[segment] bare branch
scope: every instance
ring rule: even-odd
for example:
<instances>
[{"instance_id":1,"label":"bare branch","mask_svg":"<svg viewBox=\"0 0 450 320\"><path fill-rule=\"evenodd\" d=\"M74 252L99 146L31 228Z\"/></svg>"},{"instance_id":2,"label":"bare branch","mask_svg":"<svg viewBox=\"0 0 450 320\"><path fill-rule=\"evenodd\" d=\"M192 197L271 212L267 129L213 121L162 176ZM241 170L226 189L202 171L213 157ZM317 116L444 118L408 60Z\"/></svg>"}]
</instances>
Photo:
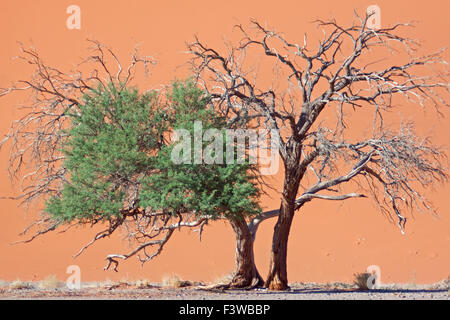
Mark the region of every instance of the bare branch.
<instances>
[{"instance_id":1,"label":"bare branch","mask_svg":"<svg viewBox=\"0 0 450 320\"><path fill-rule=\"evenodd\" d=\"M198 227L202 228L208 222L208 217L201 217L197 219L189 221L183 221L183 215L180 215L178 222L169 224L170 219L160 220L163 225L154 224L151 226L147 223L149 218L153 216L152 214L146 214L138 217L134 217L132 230L134 230L132 233L128 232L127 236L129 240L137 241L139 243L133 250L126 254L111 254L107 256L107 265L105 266L105 270L109 269L112 263L114 265L113 270L116 271L119 263L117 259L125 260L138 254L138 258L141 263L144 263L154 258L160 254L166 244L172 236L175 230L183 228L193 228ZM152 253L146 250L151 247L157 247ZM142 228L143 224L147 227ZM95 241L100 238L92 240Z\"/></svg>"},{"instance_id":2,"label":"bare branch","mask_svg":"<svg viewBox=\"0 0 450 320\"><path fill-rule=\"evenodd\" d=\"M63 186L67 181L67 173L63 164L65 157L62 151L67 135L64 130L68 128L72 115L79 113L79 107L83 102L83 95L99 86L105 87L107 84L104 79L121 90L130 83L137 68L142 64L147 74L149 65L156 64L152 57L140 57L136 47L133 54L131 62L128 66L126 76L122 74L122 66L116 54L110 49L96 40L87 40L92 45L89 55L77 65L75 70L62 71L47 64L34 48L27 48L20 43L21 54L16 58L30 65L34 71L28 79L19 80L7 88L0 88L0 97L16 93L30 92L30 98L22 108L25 112L19 120L13 122L9 131L0 142L0 148L8 145L9 151L8 171L10 179L14 182L18 179L20 188L20 194L11 198L18 200L27 208L35 201L49 198L60 194ZM44 212L40 212L41 218L30 225L24 230L24 234L32 229L40 227L30 239L22 242L28 242L41 235L56 229L62 222L53 220ZM115 74L111 71L116 68L119 71ZM112 58L113 63L108 62L108 58Z\"/></svg>"},{"instance_id":3,"label":"bare branch","mask_svg":"<svg viewBox=\"0 0 450 320\"><path fill-rule=\"evenodd\" d=\"M300 197L296 199L297 204L298 203L302 203L310 200L314 198L328 200L335 200L333 201L345 200L350 198L354 198L367 197L363 194L355 193L351 193L337 196L321 194L311 194L305 193L307 194L304 194Z\"/></svg>"},{"instance_id":4,"label":"bare branch","mask_svg":"<svg viewBox=\"0 0 450 320\"><path fill-rule=\"evenodd\" d=\"M367 23L371 15L359 16L355 13L356 22L346 27L333 20L316 22L323 32L323 37L315 48L309 45L305 34L300 42L293 42L281 33L267 27L255 20L250 21L251 32L241 25L236 26L242 35L240 41L227 45L228 51L221 52L208 46L196 37L194 42L188 45L188 51L191 55L191 67L198 80L209 92L214 106L236 124L248 126L261 125L278 130L282 139L280 155L284 163L288 183L282 193L287 194L286 188L300 181L304 190L296 197L289 195L289 201L295 201L297 210L306 201L319 198L333 200L346 199L361 193L345 193L341 196L324 195L319 191L338 191L344 183L351 182L365 189L376 201L383 213L393 212L404 225L402 210L413 207L431 209L431 205L422 194L422 190L435 182L447 180L446 168L442 163L445 154L426 139L421 140L413 133L412 126L408 124L395 133L391 132L383 121L385 113L393 108L397 100L424 108L431 106L439 113L440 106L447 106L450 87L448 80L447 62L444 58L444 50L418 56L420 46L419 42L402 35L403 29L413 27L412 23L400 23L380 29L367 28ZM348 119L347 110L361 108L373 110L374 119L369 119L368 126L372 126L372 137L364 137L358 142L349 142L344 133L353 130L345 125ZM258 86L258 68L252 64L257 52L273 65L273 76L278 82L269 87ZM334 129L328 120L320 117L327 106L336 106L338 116ZM395 56L404 62L396 64L389 63L389 59L378 59L380 52L386 56ZM383 178L384 183L366 171L370 167ZM311 172L317 181L308 186L307 181ZM256 231L260 219L255 217L254 223ZM352 168L347 168L349 163L356 163Z\"/></svg>"}]
</instances>

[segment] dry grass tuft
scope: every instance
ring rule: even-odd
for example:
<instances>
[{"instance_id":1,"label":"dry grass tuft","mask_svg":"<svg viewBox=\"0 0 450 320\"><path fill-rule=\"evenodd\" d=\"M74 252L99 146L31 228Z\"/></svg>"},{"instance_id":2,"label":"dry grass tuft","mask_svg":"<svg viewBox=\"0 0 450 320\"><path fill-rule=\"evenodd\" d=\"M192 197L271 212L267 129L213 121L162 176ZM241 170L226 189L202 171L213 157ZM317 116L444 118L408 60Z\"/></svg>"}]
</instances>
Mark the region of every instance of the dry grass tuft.
<instances>
[{"instance_id":1,"label":"dry grass tuft","mask_svg":"<svg viewBox=\"0 0 450 320\"><path fill-rule=\"evenodd\" d=\"M183 281L181 279L177 274L172 273L172 274L167 275L163 276L162 281L162 285L163 287L176 288L180 288Z\"/></svg>"},{"instance_id":2,"label":"dry grass tuft","mask_svg":"<svg viewBox=\"0 0 450 320\"><path fill-rule=\"evenodd\" d=\"M58 280L56 276L57 275L49 275L44 279L39 282L39 288L42 289L56 289L64 286L64 283Z\"/></svg>"},{"instance_id":3,"label":"dry grass tuft","mask_svg":"<svg viewBox=\"0 0 450 320\"><path fill-rule=\"evenodd\" d=\"M364 272L362 273L358 273L354 274L354 279L353 284L357 286L358 290L363 291L371 290L370 289L367 283L369 278L371 275L370 273Z\"/></svg>"},{"instance_id":4,"label":"dry grass tuft","mask_svg":"<svg viewBox=\"0 0 450 320\"><path fill-rule=\"evenodd\" d=\"M141 280L137 280L135 284L136 288L141 289L152 288L153 286L148 279L139 279Z\"/></svg>"},{"instance_id":5,"label":"dry grass tuft","mask_svg":"<svg viewBox=\"0 0 450 320\"><path fill-rule=\"evenodd\" d=\"M168 275L163 276L162 282L162 286L168 288L178 288L196 285L200 285L204 284L200 282L195 282L184 280L183 280L176 274L173 273Z\"/></svg>"},{"instance_id":6,"label":"dry grass tuft","mask_svg":"<svg viewBox=\"0 0 450 320\"><path fill-rule=\"evenodd\" d=\"M30 283L22 281L19 279L17 279L17 280L13 282L9 285L9 289L13 290L17 290L32 289L33 287Z\"/></svg>"}]
</instances>

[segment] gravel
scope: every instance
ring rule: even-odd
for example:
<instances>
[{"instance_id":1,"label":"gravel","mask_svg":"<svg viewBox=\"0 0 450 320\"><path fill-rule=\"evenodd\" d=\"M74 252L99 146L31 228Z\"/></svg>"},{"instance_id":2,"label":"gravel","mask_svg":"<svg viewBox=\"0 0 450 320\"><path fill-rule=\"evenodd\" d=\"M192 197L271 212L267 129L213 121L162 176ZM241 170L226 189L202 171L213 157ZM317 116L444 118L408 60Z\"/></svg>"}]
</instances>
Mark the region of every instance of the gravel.
<instances>
[{"instance_id":1,"label":"gravel","mask_svg":"<svg viewBox=\"0 0 450 320\"><path fill-rule=\"evenodd\" d=\"M125 300L129 299L176 300L449 300L450 296L449 284L446 280L432 285L400 285L396 284L386 285L376 290L360 291L352 285L341 283L325 284L303 283L292 283L290 290L282 291L272 291L265 289L241 290L228 290L214 289L204 286L194 285L178 288L168 288L156 283L143 286L125 282L104 284L98 283L83 283L81 289L69 290L62 282L52 289L41 289L37 283L29 282L24 282L22 287L14 283L3 282L0 287L0 299L116 299Z\"/></svg>"}]
</instances>

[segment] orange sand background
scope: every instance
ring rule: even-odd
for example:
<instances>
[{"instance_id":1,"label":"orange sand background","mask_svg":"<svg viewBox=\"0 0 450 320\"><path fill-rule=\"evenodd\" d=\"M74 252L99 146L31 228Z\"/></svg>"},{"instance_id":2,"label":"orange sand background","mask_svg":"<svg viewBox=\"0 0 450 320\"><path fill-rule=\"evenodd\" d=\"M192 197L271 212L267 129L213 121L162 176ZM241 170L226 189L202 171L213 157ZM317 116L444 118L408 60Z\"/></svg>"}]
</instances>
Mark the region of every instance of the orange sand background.
<instances>
[{"instance_id":1,"label":"orange sand background","mask_svg":"<svg viewBox=\"0 0 450 320\"><path fill-rule=\"evenodd\" d=\"M8 86L13 80L27 77L31 71L27 66L11 59L18 51L17 41L35 45L46 62L61 68L68 68L86 54L86 37L95 38L113 48L125 62L136 42L140 43L141 52L154 56L160 62L152 71L152 77L139 85L144 88L157 85L185 75L177 67L187 60L184 43L197 34L211 45L221 45L222 36L232 34L232 26L236 23L246 24L251 17L285 32L291 39L302 41L304 32L318 32L310 22L314 19L336 17L338 21L350 23L355 8L362 13L368 5L375 4L381 6L381 22L383 26L416 19L419 23L410 35L423 40L424 48L430 51L447 46L450 23L448 18L449 2L445 0L411 1L329 1L265 1L145 1L129 0L125 1L3 0L0 6L0 23L2 42L0 53L0 87ZM312 202L294 219L288 251L288 269L289 281L312 281L316 282L351 281L353 273L363 271L371 264L380 266L382 282L434 283L450 275L450 231L449 199L450 184L433 190L432 199L441 214L439 218L417 212L408 222L405 236L401 235L397 227L376 211L370 200L363 199L351 200L344 203ZM0 280L39 280L54 273L62 280L67 279L66 267L73 264L80 265L83 281L93 281L147 278L152 281L160 281L164 274L176 273L185 279L211 281L231 272L234 262L234 238L230 227L224 222L212 223L206 228L200 243L196 233L178 232L160 256L142 267L135 259L120 264L118 273L103 270L105 256L110 253L121 253L129 250L118 236L100 242L75 260L71 256L93 237L97 229L80 229L61 234L53 233L37 239L33 243L10 246L11 242L21 239L18 234L32 220L33 209L28 215L12 200L0 200ZM439 144L449 145L450 135L446 122L450 113L444 110L446 118L440 119L431 112L416 114L421 132L432 132ZM261 225L255 245L256 262L264 278L267 272L272 232L275 218ZM25 98L17 94L0 99L0 135L5 134L11 121L20 113L11 107ZM66 7L75 3L81 7L81 30L67 30L66 25ZM0 195L8 195L14 192L6 173L6 149L0 153ZM279 195L274 195L271 199L265 198L263 203L269 210L279 206Z\"/></svg>"}]
</instances>

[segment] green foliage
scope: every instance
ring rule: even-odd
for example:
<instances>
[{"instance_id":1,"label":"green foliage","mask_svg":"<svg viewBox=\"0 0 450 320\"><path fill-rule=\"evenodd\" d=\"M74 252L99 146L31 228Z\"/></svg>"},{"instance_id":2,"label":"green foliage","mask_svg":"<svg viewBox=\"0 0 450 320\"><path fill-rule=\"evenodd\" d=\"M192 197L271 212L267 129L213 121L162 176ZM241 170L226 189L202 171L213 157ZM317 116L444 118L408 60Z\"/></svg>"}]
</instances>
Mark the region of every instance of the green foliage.
<instances>
[{"instance_id":1,"label":"green foliage","mask_svg":"<svg viewBox=\"0 0 450 320\"><path fill-rule=\"evenodd\" d=\"M156 94L152 93L140 95L135 89L127 89L119 92L111 85L106 89L100 88L84 97L84 103L77 114L72 114L72 120L71 127L67 132L69 136L64 151L66 156L65 167L70 176L70 182L65 185L61 196L50 199L47 204L47 209L49 213L65 220L80 219L86 218L91 219L107 218L119 214L122 209L126 190L135 179L136 175L147 172L152 168L154 159L150 154L157 151L161 142L161 136L167 129L163 112L158 109L158 98Z\"/></svg>"},{"instance_id":2,"label":"green foliage","mask_svg":"<svg viewBox=\"0 0 450 320\"><path fill-rule=\"evenodd\" d=\"M256 177L251 174L253 168L249 163L239 164L235 163L231 164L209 164L203 163L195 165L193 151L190 156L191 160L189 164L175 164L171 159L171 154L175 143L171 143L163 148L157 157L159 172L145 177L143 183L143 190L141 194L141 202L143 206L147 206L159 210L170 208L173 212L194 212L216 218L222 215L229 217L233 215L254 215L260 213L260 209L257 200L259 192L255 182ZM205 130L212 128L220 129L225 142L225 121L211 109L207 108L207 101L202 91L195 87L192 82L187 81L183 83L175 82L168 97L171 108L173 129L186 129L191 135L191 145L194 145L194 121L202 121L202 136ZM205 148L206 142L201 147Z\"/></svg>"},{"instance_id":3,"label":"green foliage","mask_svg":"<svg viewBox=\"0 0 450 320\"><path fill-rule=\"evenodd\" d=\"M48 200L46 204L46 210L51 216L67 222L77 219L81 221L106 220L119 215L130 208L150 208L154 210L163 210L169 214L193 212L199 215L209 215L216 217L221 215L254 214L260 212L257 200L258 190L250 173L251 166L247 164L198 164L178 165L172 162L170 157L174 144L167 142L172 130L180 128L193 132L193 124L195 120L201 121L204 129L210 128L223 128L225 122L207 107L207 101L202 91L195 87L191 81L174 83L167 97L167 103L163 103L156 91L140 95L136 89L125 88L119 92L111 85L107 88L97 88L84 97L84 103L77 113L71 115L72 120L64 150L66 158L64 165L70 181L65 184L61 194ZM132 204L128 203L127 192L131 189L138 190L136 198Z\"/></svg>"}]
</instances>

